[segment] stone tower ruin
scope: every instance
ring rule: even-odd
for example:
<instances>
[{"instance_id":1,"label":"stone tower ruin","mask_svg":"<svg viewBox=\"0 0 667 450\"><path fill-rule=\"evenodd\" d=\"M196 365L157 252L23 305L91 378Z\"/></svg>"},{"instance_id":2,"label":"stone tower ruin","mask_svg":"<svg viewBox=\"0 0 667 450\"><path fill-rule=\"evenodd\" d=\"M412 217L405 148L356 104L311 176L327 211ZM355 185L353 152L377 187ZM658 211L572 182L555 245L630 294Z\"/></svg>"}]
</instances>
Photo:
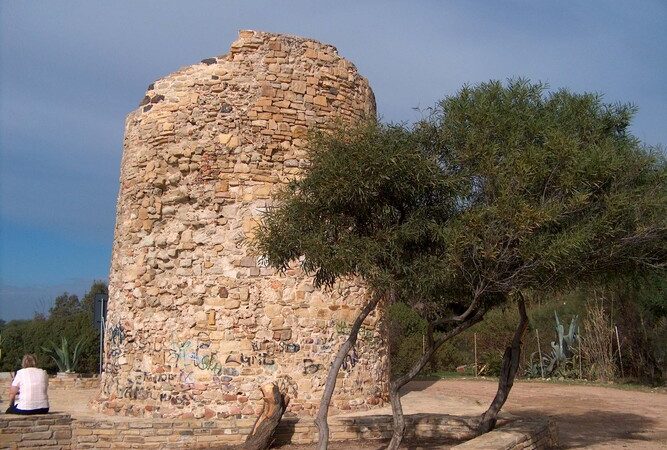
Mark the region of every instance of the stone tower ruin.
<instances>
[{"instance_id":1,"label":"stone tower ruin","mask_svg":"<svg viewBox=\"0 0 667 450\"><path fill-rule=\"evenodd\" d=\"M335 120L355 121L375 114L375 99L366 79L331 46L296 37L243 30L227 54L184 68L150 85L139 107L127 117L110 280L110 292L105 338L105 364L97 406L105 413L162 417L226 418L258 415L261 409L261 384L276 380L290 387L293 398L289 409L296 414L314 414L329 366L366 296L363 289L352 283L337 285L331 292L313 288L311 279L295 269L283 275L263 266L246 246L260 215L271 202L271 195L289 180L298 177L306 163L306 131L311 127L326 127ZM347 356L333 399L333 410L365 409L384 402L388 372L386 344L375 330L382 323L380 312L370 315L355 349Z\"/></svg>"}]
</instances>

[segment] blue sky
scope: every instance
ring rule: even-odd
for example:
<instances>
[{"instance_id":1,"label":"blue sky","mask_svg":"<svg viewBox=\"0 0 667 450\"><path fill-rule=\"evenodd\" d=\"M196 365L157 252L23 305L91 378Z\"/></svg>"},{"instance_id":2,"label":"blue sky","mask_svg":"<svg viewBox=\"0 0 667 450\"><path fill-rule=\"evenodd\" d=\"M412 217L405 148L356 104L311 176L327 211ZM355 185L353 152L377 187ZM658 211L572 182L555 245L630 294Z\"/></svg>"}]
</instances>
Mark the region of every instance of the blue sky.
<instances>
[{"instance_id":1,"label":"blue sky","mask_svg":"<svg viewBox=\"0 0 667 450\"><path fill-rule=\"evenodd\" d=\"M648 144L667 144L667 4L664 0L560 2L522 1L224 1L56 1L0 0L0 319L28 318L36 311L46 311L57 294L66 291L82 295L94 280L108 277L125 114L136 108L150 82L204 58L225 53L240 29L254 29L307 36L337 46L340 54L354 62L375 90L380 115L387 121L412 121L420 117L414 107L425 108L466 84L518 76L548 82L552 88L568 87L573 90L603 92L607 102L633 102L639 109L632 131Z\"/></svg>"}]
</instances>

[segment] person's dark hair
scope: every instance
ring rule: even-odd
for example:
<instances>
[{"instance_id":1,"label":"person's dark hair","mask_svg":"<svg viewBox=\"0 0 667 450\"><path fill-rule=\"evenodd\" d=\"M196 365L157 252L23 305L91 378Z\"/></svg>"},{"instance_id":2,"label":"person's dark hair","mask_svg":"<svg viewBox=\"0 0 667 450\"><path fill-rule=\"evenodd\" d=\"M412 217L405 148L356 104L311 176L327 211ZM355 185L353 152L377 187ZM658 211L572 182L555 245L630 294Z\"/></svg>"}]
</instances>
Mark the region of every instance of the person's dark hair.
<instances>
[{"instance_id":1,"label":"person's dark hair","mask_svg":"<svg viewBox=\"0 0 667 450\"><path fill-rule=\"evenodd\" d=\"M37 365L37 360L34 354L27 354L23 356L22 362L22 366L23 368L36 367Z\"/></svg>"}]
</instances>

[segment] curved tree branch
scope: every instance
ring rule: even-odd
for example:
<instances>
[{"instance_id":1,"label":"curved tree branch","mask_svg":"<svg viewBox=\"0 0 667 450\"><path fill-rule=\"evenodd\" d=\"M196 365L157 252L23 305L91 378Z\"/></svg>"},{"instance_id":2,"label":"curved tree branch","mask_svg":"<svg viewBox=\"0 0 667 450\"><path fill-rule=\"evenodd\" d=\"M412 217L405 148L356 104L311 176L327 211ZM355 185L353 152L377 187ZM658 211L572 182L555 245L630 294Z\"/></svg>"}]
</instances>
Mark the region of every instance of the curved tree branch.
<instances>
[{"instance_id":1,"label":"curved tree branch","mask_svg":"<svg viewBox=\"0 0 667 450\"><path fill-rule=\"evenodd\" d=\"M520 320L512 340L511 345L507 347L503 357L497 392L491 404L485 413L481 415L478 431L483 434L494 429L496 424L498 415L508 396L514 381L518 367L522 344L522 339L528 325L528 318L525 307L525 301L522 293L519 290L517 304L520 315Z\"/></svg>"},{"instance_id":2,"label":"curved tree branch","mask_svg":"<svg viewBox=\"0 0 667 450\"><path fill-rule=\"evenodd\" d=\"M335 387L338 373L348 352L353 348L357 340L358 333L364 320L375 308L381 298L381 294L374 294L370 301L364 307L359 313L352 326L347 340L343 343L339 349L328 373L323 394L315 422L318 429L319 438L317 448L317 450L326 450L328 446L329 434L329 429L327 419L330 403Z\"/></svg>"}]
</instances>

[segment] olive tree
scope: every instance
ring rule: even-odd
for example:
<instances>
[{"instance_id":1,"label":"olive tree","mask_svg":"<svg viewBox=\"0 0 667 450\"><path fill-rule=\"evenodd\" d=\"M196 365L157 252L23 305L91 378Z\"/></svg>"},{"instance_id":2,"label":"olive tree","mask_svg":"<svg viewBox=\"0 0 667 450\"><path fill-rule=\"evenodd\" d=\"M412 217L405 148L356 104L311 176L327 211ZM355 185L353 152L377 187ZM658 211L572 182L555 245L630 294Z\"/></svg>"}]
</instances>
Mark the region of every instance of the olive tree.
<instances>
[{"instance_id":1,"label":"olive tree","mask_svg":"<svg viewBox=\"0 0 667 450\"><path fill-rule=\"evenodd\" d=\"M507 83L493 82L467 87L440 102L429 119L422 121L417 128L430 154L437 154L441 169L456 194L458 208L445 225L447 255L440 262L442 271L451 271L451 284L464 287L480 300L489 295L503 298L501 304L516 296L521 319L513 339L504 354L497 396L480 421L480 433L491 430L510 390L518 367L522 336L528 324L522 292L564 289L595 279L664 269L667 252L667 167L662 152L644 146L628 131L635 108L628 105L607 105L596 94L575 94L565 90L549 93L543 84L533 84L525 80L514 80ZM471 313L481 306L474 298L469 307Z\"/></svg>"}]
</instances>

